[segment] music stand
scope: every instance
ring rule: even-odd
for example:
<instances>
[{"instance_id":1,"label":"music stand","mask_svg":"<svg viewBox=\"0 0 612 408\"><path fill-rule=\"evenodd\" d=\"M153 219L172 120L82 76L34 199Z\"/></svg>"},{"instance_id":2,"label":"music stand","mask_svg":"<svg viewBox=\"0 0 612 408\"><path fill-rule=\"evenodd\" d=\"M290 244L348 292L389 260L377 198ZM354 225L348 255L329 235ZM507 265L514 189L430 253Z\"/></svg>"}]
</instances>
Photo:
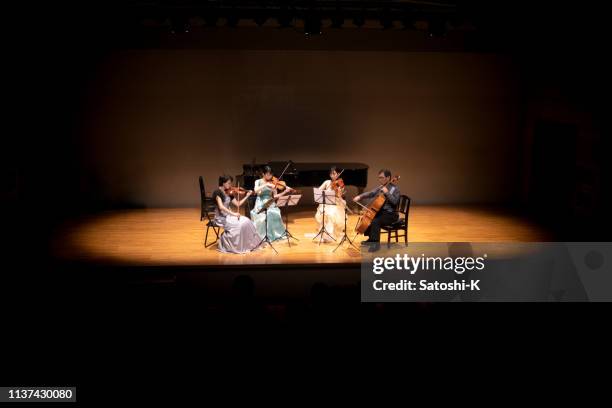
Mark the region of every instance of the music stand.
<instances>
[{"instance_id":1,"label":"music stand","mask_svg":"<svg viewBox=\"0 0 612 408\"><path fill-rule=\"evenodd\" d=\"M332 252L334 252L347 240L351 247L352 245L355 249L359 250L348 236L347 231L347 221L348 217L347 212L347 208L345 208L344 215L344 233L342 238L336 247Z\"/></svg>"},{"instance_id":2,"label":"music stand","mask_svg":"<svg viewBox=\"0 0 612 408\"><path fill-rule=\"evenodd\" d=\"M323 205L322 214L322 224L321 228L318 232L313 239L313 241L320 236L319 245L320 245L326 233L332 240L336 241L334 237L326 230L325 225L325 205L336 205L336 196L335 192L327 190L321 190L317 188L313 188L315 202Z\"/></svg>"},{"instance_id":3,"label":"music stand","mask_svg":"<svg viewBox=\"0 0 612 408\"><path fill-rule=\"evenodd\" d=\"M279 252L273 247L272 242L269 237L268 234L267 212L272 203L274 203L274 198L271 198L265 202L261 209L257 211L257 215L263 212L265 213L265 235L262 239L254 249L256 249L260 247L264 242L267 242L271 248L275 251L276 255Z\"/></svg>"},{"instance_id":4,"label":"music stand","mask_svg":"<svg viewBox=\"0 0 612 408\"><path fill-rule=\"evenodd\" d=\"M292 206L297 205L302 195L286 195L278 198L277 201L277 207ZM289 247L291 246L290 239L294 239L298 241L300 240L296 238L288 231L288 215L286 212L285 219L285 225L286 227L283 236L287 238Z\"/></svg>"}]
</instances>

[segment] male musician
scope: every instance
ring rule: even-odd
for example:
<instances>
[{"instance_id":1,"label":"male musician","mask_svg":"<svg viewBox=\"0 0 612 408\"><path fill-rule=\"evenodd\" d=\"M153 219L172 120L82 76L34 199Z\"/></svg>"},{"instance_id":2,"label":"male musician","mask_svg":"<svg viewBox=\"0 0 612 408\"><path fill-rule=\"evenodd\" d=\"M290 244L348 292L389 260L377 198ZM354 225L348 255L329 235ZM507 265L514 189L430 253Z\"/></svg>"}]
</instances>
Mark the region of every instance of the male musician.
<instances>
[{"instance_id":1,"label":"male musician","mask_svg":"<svg viewBox=\"0 0 612 408\"><path fill-rule=\"evenodd\" d=\"M397 221L399 217L396 209L400 199L400 190L395 184L391 183L391 171L387 169L381 169L378 174L378 181L382 185L371 191L363 193L354 197L353 201L358 202L364 198L375 198L381 191L385 196L386 200L382 208L377 213L370 225L363 235L370 237L363 243L372 244L369 251L374 251L380 249L380 232L382 226L389 225Z\"/></svg>"}]
</instances>

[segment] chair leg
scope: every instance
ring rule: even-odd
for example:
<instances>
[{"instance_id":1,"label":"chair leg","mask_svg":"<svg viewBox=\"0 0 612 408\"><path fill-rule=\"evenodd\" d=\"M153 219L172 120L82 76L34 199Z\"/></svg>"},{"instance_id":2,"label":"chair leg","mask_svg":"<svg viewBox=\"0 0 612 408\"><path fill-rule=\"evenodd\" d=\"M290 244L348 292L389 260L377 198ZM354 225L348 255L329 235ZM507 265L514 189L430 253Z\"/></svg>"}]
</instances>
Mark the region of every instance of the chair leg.
<instances>
[{"instance_id":1,"label":"chair leg","mask_svg":"<svg viewBox=\"0 0 612 408\"><path fill-rule=\"evenodd\" d=\"M215 227L207 226L205 237L205 248L209 248L208 247L213 245L218 241L219 237L219 231L218 227ZM208 239L210 227L213 231L215 235L215 240L210 243L208 243Z\"/></svg>"},{"instance_id":2,"label":"chair leg","mask_svg":"<svg viewBox=\"0 0 612 408\"><path fill-rule=\"evenodd\" d=\"M390 230L386 231L387 233L387 247L390 248L391 240L391 231Z\"/></svg>"},{"instance_id":3,"label":"chair leg","mask_svg":"<svg viewBox=\"0 0 612 408\"><path fill-rule=\"evenodd\" d=\"M404 231L404 234L405 246L408 246L408 240L407 227Z\"/></svg>"},{"instance_id":4,"label":"chair leg","mask_svg":"<svg viewBox=\"0 0 612 408\"><path fill-rule=\"evenodd\" d=\"M215 241L210 244L213 245L217 243L220 237L220 228L218 227L213 227L213 231L215 232Z\"/></svg>"}]
</instances>

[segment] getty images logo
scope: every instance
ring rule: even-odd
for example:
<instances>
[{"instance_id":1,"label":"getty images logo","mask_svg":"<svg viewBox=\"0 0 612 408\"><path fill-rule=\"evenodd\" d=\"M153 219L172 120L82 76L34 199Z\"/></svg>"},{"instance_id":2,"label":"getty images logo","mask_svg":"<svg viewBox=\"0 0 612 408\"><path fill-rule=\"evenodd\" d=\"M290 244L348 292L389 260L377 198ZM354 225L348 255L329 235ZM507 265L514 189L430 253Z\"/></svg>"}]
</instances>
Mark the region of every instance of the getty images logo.
<instances>
[{"instance_id":1,"label":"getty images logo","mask_svg":"<svg viewBox=\"0 0 612 408\"><path fill-rule=\"evenodd\" d=\"M373 260L373 273L379 275L389 270L404 270L414 275L418 270L429 271L452 271L459 275L465 272L474 270L481 271L485 268L486 253L481 257L427 257L423 254L417 257L410 256L406 254L396 254L395 257L375 257Z\"/></svg>"}]
</instances>

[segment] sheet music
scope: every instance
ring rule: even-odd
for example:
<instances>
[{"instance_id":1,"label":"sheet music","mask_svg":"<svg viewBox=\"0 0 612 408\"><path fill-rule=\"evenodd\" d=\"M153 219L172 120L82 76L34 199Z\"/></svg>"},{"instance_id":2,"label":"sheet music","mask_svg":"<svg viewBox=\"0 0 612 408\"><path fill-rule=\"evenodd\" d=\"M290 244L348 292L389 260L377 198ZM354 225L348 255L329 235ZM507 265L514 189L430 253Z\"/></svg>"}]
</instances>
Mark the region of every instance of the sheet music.
<instances>
[{"instance_id":1,"label":"sheet music","mask_svg":"<svg viewBox=\"0 0 612 408\"><path fill-rule=\"evenodd\" d=\"M330 205L336 205L336 193L332 190L321 190L317 188L313 188L314 199L316 203Z\"/></svg>"},{"instance_id":2,"label":"sheet music","mask_svg":"<svg viewBox=\"0 0 612 408\"><path fill-rule=\"evenodd\" d=\"M302 195L287 195L278 198L276 203L277 207L289 206L293 206L297 205Z\"/></svg>"}]
</instances>

